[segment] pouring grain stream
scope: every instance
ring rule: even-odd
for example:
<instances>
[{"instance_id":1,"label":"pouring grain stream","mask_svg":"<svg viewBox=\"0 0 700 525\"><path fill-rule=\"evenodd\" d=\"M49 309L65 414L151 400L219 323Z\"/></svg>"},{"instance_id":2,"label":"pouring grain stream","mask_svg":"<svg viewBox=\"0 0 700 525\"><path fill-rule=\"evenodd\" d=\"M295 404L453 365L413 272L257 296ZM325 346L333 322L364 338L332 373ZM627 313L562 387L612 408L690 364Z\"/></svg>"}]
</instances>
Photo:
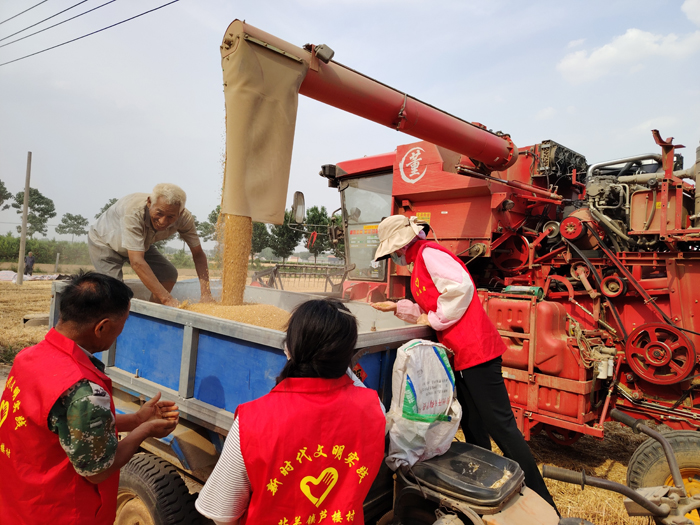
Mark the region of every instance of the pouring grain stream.
<instances>
[{"instance_id":1,"label":"pouring grain stream","mask_svg":"<svg viewBox=\"0 0 700 525\"><path fill-rule=\"evenodd\" d=\"M224 214L224 240L222 286L222 305L243 305L243 297L247 278L248 260L252 245L252 218L228 214Z\"/></svg>"}]
</instances>

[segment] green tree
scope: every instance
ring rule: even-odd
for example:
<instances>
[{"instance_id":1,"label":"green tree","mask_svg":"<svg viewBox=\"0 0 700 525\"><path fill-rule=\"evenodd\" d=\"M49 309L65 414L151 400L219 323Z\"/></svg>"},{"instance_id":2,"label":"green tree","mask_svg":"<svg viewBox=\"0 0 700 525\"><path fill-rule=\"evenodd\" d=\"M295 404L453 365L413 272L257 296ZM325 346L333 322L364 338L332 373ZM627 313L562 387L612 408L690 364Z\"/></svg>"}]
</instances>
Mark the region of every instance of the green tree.
<instances>
[{"instance_id":1,"label":"green tree","mask_svg":"<svg viewBox=\"0 0 700 525\"><path fill-rule=\"evenodd\" d=\"M304 261L308 261L310 258L312 254L311 253L307 251L308 252L302 252L298 254L299 258Z\"/></svg>"},{"instance_id":2,"label":"green tree","mask_svg":"<svg viewBox=\"0 0 700 525\"><path fill-rule=\"evenodd\" d=\"M108 200L108 201L100 210L95 216L95 219L97 219L110 207L119 200L116 198L112 198Z\"/></svg>"},{"instance_id":3,"label":"green tree","mask_svg":"<svg viewBox=\"0 0 700 525\"><path fill-rule=\"evenodd\" d=\"M274 254L273 250L269 247L265 247L260 253L260 257L264 258L265 260L270 261L278 260L278 259Z\"/></svg>"},{"instance_id":4,"label":"green tree","mask_svg":"<svg viewBox=\"0 0 700 525\"><path fill-rule=\"evenodd\" d=\"M164 240L157 241L151 244L154 246L160 251L163 252L165 248L168 241L168 239L162 239Z\"/></svg>"},{"instance_id":5,"label":"green tree","mask_svg":"<svg viewBox=\"0 0 700 525\"><path fill-rule=\"evenodd\" d=\"M12 197L12 194L6 188L3 182L0 179L0 210L5 210L9 208L11 204L5 204L5 202L9 202Z\"/></svg>"},{"instance_id":6,"label":"green tree","mask_svg":"<svg viewBox=\"0 0 700 525\"><path fill-rule=\"evenodd\" d=\"M270 242L271 237L266 224L258 222L253 222L252 229L251 260L256 253L260 253L266 248L270 246Z\"/></svg>"},{"instance_id":7,"label":"green tree","mask_svg":"<svg viewBox=\"0 0 700 525\"><path fill-rule=\"evenodd\" d=\"M52 200L44 195L36 188L30 188L27 222L27 233L31 239L35 233L39 233L43 236L46 236L48 220L56 216L55 206ZM18 214L23 214L24 191L20 191L14 197L14 202L10 205L16 209ZM17 231L21 233L21 226L17 226Z\"/></svg>"},{"instance_id":8,"label":"green tree","mask_svg":"<svg viewBox=\"0 0 700 525\"><path fill-rule=\"evenodd\" d=\"M72 235L71 243L75 235L86 235L88 231L87 227L89 223L88 219L80 215L75 215L67 213L62 216L61 222L55 229L56 233L63 235L64 234L68 234Z\"/></svg>"},{"instance_id":9,"label":"green tree","mask_svg":"<svg viewBox=\"0 0 700 525\"><path fill-rule=\"evenodd\" d=\"M284 260L292 254L293 254L304 234L302 231L294 230L288 226L292 219L292 213L290 209L285 212L285 219L283 225L273 225L270 232L270 247L275 255Z\"/></svg>"},{"instance_id":10,"label":"green tree","mask_svg":"<svg viewBox=\"0 0 700 525\"><path fill-rule=\"evenodd\" d=\"M205 241L216 240L217 234L217 225L221 207L218 205L209 215L207 221L197 223L196 227L200 238L203 242Z\"/></svg>"},{"instance_id":11,"label":"green tree","mask_svg":"<svg viewBox=\"0 0 700 525\"><path fill-rule=\"evenodd\" d=\"M330 249L330 245L328 237L328 225L330 220L325 206L320 207L314 206L307 210L306 217L306 222L304 226L304 238L306 241L306 247L314 258L314 264L316 264L317 256Z\"/></svg>"},{"instance_id":12,"label":"green tree","mask_svg":"<svg viewBox=\"0 0 700 525\"><path fill-rule=\"evenodd\" d=\"M329 245L332 252L334 256L341 260L345 261L345 249L344 240L340 240L335 244L329 240ZM340 226L342 232L342 218L337 215L330 218L330 223L334 226Z\"/></svg>"}]
</instances>

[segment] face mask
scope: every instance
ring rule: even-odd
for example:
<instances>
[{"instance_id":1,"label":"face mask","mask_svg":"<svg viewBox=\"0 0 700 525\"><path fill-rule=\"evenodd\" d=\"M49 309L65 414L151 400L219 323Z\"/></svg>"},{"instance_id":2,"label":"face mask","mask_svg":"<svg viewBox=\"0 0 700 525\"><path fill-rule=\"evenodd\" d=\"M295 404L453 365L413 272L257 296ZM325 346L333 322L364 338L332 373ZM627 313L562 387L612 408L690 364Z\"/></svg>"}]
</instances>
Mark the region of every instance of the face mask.
<instances>
[{"instance_id":1,"label":"face mask","mask_svg":"<svg viewBox=\"0 0 700 525\"><path fill-rule=\"evenodd\" d=\"M287 347L285 343L284 348L284 353L288 361L291 360L291 356Z\"/></svg>"},{"instance_id":2,"label":"face mask","mask_svg":"<svg viewBox=\"0 0 700 525\"><path fill-rule=\"evenodd\" d=\"M399 257L396 253L392 253L391 256L392 261L397 265L402 266L406 266L408 265L405 254Z\"/></svg>"}]
</instances>

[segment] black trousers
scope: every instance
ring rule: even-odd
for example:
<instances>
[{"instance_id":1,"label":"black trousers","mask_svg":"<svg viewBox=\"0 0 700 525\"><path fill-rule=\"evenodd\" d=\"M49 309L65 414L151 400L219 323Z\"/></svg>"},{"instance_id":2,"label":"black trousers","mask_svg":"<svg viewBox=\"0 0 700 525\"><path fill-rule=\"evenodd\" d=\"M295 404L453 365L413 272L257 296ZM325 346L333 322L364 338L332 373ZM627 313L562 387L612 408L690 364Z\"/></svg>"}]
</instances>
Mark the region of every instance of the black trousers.
<instances>
[{"instance_id":1,"label":"black trousers","mask_svg":"<svg viewBox=\"0 0 700 525\"><path fill-rule=\"evenodd\" d=\"M457 395L463 411L461 426L467 442L491 451L491 443L489 437L492 437L505 456L517 462L524 472L526 485L556 509L553 499L546 486L529 447L517 426L511 407L507 391L502 377L501 358L499 357L485 363L456 372Z\"/></svg>"}]
</instances>

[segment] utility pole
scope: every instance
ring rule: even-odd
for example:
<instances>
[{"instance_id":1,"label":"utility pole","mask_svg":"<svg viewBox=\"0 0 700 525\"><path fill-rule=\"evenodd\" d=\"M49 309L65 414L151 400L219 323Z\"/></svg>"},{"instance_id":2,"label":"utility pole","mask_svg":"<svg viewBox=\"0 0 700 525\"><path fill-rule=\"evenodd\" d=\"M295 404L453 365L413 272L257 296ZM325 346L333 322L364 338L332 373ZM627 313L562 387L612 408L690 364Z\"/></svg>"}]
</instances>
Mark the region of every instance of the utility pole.
<instances>
[{"instance_id":1,"label":"utility pole","mask_svg":"<svg viewBox=\"0 0 700 525\"><path fill-rule=\"evenodd\" d=\"M26 244L27 222L29 200L30 188L30 180L31 168L32 152L29 150L27 157L27 164L25 185L23 209L20 242L20 247L18 265L18 271L16 283L19 285L23 284L25 250Z\"/></svg>"}]
</instances>

